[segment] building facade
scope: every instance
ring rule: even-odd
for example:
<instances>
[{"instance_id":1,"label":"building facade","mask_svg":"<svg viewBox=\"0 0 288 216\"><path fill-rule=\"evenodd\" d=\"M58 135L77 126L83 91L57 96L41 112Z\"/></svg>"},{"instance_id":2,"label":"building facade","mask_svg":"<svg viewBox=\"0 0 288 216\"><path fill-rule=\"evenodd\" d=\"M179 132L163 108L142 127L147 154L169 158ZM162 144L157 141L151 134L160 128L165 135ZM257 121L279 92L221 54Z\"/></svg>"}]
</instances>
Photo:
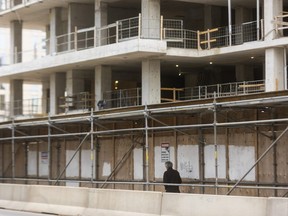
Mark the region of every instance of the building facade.
<instances>
[{"instance_id":1,"label":"building facade","mask_svg":"<svg viewBox=\"0 0 288 216\"><path fill-rule=\"evenodd\" d=\"M277 117L285 117L285 109L279 105L286 103L287 75L287 14L284 9L288 6L287 0L209 0L205 1L195 0L83 0L79 1L31 0L0 0L0 27L10 28L10 41L9 64L0 67L0 83L9 83L10 88L8 120L2 127L2 153L1 168L3 181L19 178L19 181L54 183L64 179L66 184L87 186L90 177L93 186L101 186L106 179L114 188L116 183L130 182L134 189L152 188L161 190L162 166L167 158L173 161L187 184L183 191L193 192L194 188L190 184L208 185L216 182L216 193L225 193L229 187L217 189L218 184L233 186L265 150L261 142L268 143L279 135L284 126L280 125L278 129L265 131L267 126L274 128ZM271 195L268 189L250 188L245 191L245 186L282 187L283 191L279 193L273 188L274 195L285 194L287 175L287 159L278 167L273 164L266 177L265 166L255 169L245 177L245 184L238 194L259 195ZM238 103L235 116L246 121L245 125L261 119L266 128L259 129L253 124L254 130L246 132L247 128L234 129L220 128L217 135L215 124L221 120L228 126L230 111L225 101L228 97L239 98L226 101L232 107ZM46 38L35 44L33 50L25 50L23 29L31 29L45 32ZM38 102L24 103L25 93L23 87L25 83L36 83L42 86L42 97ZM196 188L195 192L214 193L214 188ZM218 98L223 108L224 118L216 110ZM84 144L87 130L91 132L90 145ZM29 127L21 120L29 115ZM266 134L265 142L258 137L259 133ZM41 116L47 118L45 123L37 118L30 118ZM77 115L82 115L90 119L88 123ZM287 153L287 147L282 143L281 151ZM280 160L275 149L273 159ZM130 128L140 132L132 134ZM144 115L137 113L141 107ZM115 110L123 114L118 117ZM189 128L183 125L197 125ZM153 158L147 158L149 151ZM182 105L190 100L190 105ZM178 111L179 107L183 109L183 113ZM169 107L172 115L167 114ZM122 131L126 136L121 138ZM48 138L43 140L44 133Z\"/></svg>"}]
</instances>

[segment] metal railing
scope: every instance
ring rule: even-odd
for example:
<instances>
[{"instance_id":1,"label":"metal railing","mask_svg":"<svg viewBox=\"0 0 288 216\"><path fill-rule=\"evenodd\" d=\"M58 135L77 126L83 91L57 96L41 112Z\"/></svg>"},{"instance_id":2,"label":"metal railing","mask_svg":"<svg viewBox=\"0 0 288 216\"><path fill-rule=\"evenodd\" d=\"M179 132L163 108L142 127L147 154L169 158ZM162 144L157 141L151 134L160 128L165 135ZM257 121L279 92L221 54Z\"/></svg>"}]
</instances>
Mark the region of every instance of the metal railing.
<instances>
[{"instance_id":1,"label":"metal railing","mask_svg":"<svg viewBox=\"0 0 288 216\"><path fill-rule=\"evenodd\" d=\"M116 22L116 25L118 29L118 41L122 41L128 39L139 37L140 33L140 28L139 28L141 25L140 20L140 16L136 17L134 17L126 19L123 19Z\"/></svg>"},{"instance_id":2,"label":"metal railing","mask_svg":"<svg viewBox=\"0 0 288 216\"><path fill-rule=\"evenodd\" d=\"M167 46L170 47L176 48L193 49L197 49L198 46L197 31L188 30L182 29L184 30L178 30L178 36L180 36L181 34L182 38L181 39L177 37L177 34L175 34L175 30L168 29L164 29L164 40L167 40ZM171 34L172 33L174 34Z\"/></svg>"},{"instance_id":3,"label":"metal railing","mask_svg":"<svg viewBox=\"0 0 288 216\"><path fill-rule=\"evenodd\" d=\"M161 102L172 102L188 100L196 100L213 98L215 93L217 98L222 97L234 96L248 94L259 93L265 91L265 84L263 80L257 81L249 81L230 83L219 84L186 88L161 88ZM11 115L25 117L29 118L40 115L45 115L49 109L49 98L36 98L34 99L17 100L12 102L1 102L0 107L0 119L5 120L10 119ZM108 91L103 94L103 103L99 109L104 109L125 107L142 105L142 92L141 88L136 88L132 89L127 89L111 91ZM88 92L83 92L81 93L59 98L58 105L58 113L66 113L76 111L88 111L95 107L95 95ZM47 105L44 108L43 105Z\"/></svg>"},{"instance_id":4,"label":"metal railing","mask_svg":"<svg viewBox=\"0 0 288 216\"><path fill-rule=\"evenodd\" d=\"M230 46L230 37L232 38L232 42L231 46L234 45L238 45L242 44L246 42L255 41L259 40L258 35L262 32L261 29L257 29L257 21L253 21L251 22L247 22L240 25L232 25L232 35L229 34L229 26L221 27L210 30L202 31L204 32L183 29L181 24L176 25L173 27L167 27L163 26L163 40L167 40L167 46L170 47L177 48L200 49L207 49Z\"/></svg>"},{"instance_id":5,"label":"metal railing","mask_svg":"<svg viewBox=\"0 0 288 216\"><path fill-rule=\"evenodd\" d=\"M230 36L229 32L229 26L216 28L215 29L208 31L210 30L205 31L205 34L199 34L199 31L198 34L198 49L206 49L224 47L243 44L243 43L248 42L260 40L257 37L259 29L257 29L257 21L254 21L250 22L244 23L240 25L233 25L232 28L232 33ZM232 40L230 45L230 37L231 37Z\"/></svg>"},{"instance_id":6,"label":"metal railing","mask_svg":"<svg viewBox=\"0 0 288 216\"><path fill-rule=\"evenodd\" d=\"M82 92L80 93L71 95L63 96L65 97L60 97L58 103L59 106L58 113L65 113L73 111L79 111L79 110L83 111L87 111L94 107L95 102L94 95L88 92Z\"/></svg>"},{"instance_id":7,"label":"metal railing","mask_svg":"<svg viewBox=\"0 0 288 216\"><path fill-rule=\"evenodd\" d=\"M53 55L59 53L70 51L75 49L75 33L70 33L66 34L60 35L56 37L55 52L56 53L50 53Z\"/></svg>"},{"instance_id":8,"label":"metal railing","mask_svg":"<svg viewBox=\"0 0 288 216\"><path fill-rule=\"evenodd\" d=\"M260 93L265 91L265 84L264 80L259 80L257 81L249 81L230 83L219 84L203 86L192 87L190 88L185 88L181 91L178 92L177 100L194 100L212 98L214 97L214 91L216 95L216 97L224 97L242 95L247 94Z\"/></svg>"},{"instance_id":9,"label":"metal railing","mask_svg":"<svg viewBox=\"0 0 288 216\"><path fill-rule=\"evenodd\" d=\"M195 100L213 98L215 93L217 98L222 97L235 96L247 94L260 93L265 91L265 84L264 80L260 80L256 81L246 81L240 82L219 84L203 86L199 86L186 88L161 88L161 102L172 102L188 100ZM140 87L135 89L126 89L122 90L110 91L104 93L103 98L105 102L104 108L112 108L132 106L136 106L141 105L141 91Z\"/></svg>"},{"instance_id":10,"label":"metal railing","mask_svg":"<svg viewBox=\"0 0 288 216\"><path fill-rule=\"evenodd\" d=\"M127 89L112 91L105 92L103 95L103 99L105 100L105 106L102 108L114 108L121 107L136 106L141 105L142 101L142 93L141 88L137 88L133 89Z\"/></svg>"},{"instance_id":11,"label":"metal railing","mask_svg":"<svg viewBox=\"0 0 288 216\"><path fill-rule=\"evenodd\" d=\"M163 19L163 16L161 19L162 24L161 25L162 36L161 38L165 39L167 41L173 41L171 42L177 41L175 42L181 41L179 42L183 41L184 36L183 33L183 20L173 19Z\"/></svg>"},{"instance_id":12,"label":"metal railing","mask_svg":"<svg viewBox=\"0 0 288 216\"><path fill-rule=\"evenodd\" d=\"M43 98L34 98L32 99L16 100L12 102L2 102L1 105L0 115L0 119L7 120L11 118L13 113L13 116L17 118L21 116L23 118L27 117L28 118L34 117L40 115L46 114L46 113L43 109L43 108L42 104L45 99L49 105L49 99Z\"/></svg>"}]
</instances>

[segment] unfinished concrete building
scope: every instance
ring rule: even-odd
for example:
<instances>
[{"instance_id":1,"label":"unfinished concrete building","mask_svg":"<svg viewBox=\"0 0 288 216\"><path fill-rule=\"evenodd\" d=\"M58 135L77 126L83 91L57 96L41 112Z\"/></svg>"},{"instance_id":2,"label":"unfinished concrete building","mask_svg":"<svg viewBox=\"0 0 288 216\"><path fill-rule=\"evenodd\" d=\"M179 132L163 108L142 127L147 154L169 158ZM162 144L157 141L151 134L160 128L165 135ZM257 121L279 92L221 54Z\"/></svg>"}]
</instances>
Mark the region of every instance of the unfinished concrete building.
<instances>
[{"instance_id":1,"label":"unfinished concrete building","mask_svg":"<svg viewBox=\"0 0 288 216\"><path fill-rule=\"evenodd\" d=\"M288 0L102 0L0 0L0 26L10 28L10 51L2 61L6 64L0 68L0 83L9 83L9 103L1 103L0 107L3 120L0 125L0 181L6 182L112 188L163 191L162 179L165 161L171 160L180 173L183 180L181 191L191 193L220 194L234 194L252 196L286 196L288 191L288 161L287 124L288 120L287 63L287 14L284 9L288 6ZM23 50L23 29L34 29L46 32L46 38L32 50ZM42 98L24 99L23 86L28 83L42 84Z\"/></svg>"}]
</instances>

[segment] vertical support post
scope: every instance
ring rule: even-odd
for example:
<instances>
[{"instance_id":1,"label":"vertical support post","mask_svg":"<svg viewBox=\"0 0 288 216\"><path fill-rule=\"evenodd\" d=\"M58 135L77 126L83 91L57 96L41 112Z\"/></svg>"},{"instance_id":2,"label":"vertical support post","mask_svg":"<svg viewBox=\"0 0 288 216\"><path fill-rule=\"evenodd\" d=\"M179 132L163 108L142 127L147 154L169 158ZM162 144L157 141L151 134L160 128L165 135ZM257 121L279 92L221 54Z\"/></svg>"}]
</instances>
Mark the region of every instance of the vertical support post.
<instances>
[{"instance_id":1,"label":"vertical support post","mask_svg":"<svg viewBox=\"0 0 288 216\"><path fill-rule=\"evenodd\" d=\"M146 191L149 191L149 144L148 129L149 125L148 124L148 118L147 105L145 105L145 110L144 114L145 120L145 164L146 180Z\"/></svg>"},{"instance_id":2,"label":"vertical support post","mask_svg":"<svg viewBox=\"0 0 288 216\"><path fill-rule=\"evenodd\" d=\"M98 41L97 33L98 31L96 25L94 28L94 47L97 47L97 39Z\"/></svg>"},{"instance_id":3,"label":"vertical support post","mask_svg":"<svg viewBox=\"0 0 288 216\"><path fill-rule=\"evenodd\" d=\"M257 39L259 42L260 38L260 0L256 0L256 10L257 24Z\"/></svg>"},{"instance_id":4,"label":"vertical support post","mask_svg":"<svg viewBox=\"0 0 288 216\"><path fill-rule=\"evenodd\" d=\"M138 38L140 39L141 38L142 26L142 17L141 13L139 13L138 26Z\"/></svg>"},{"instance_id":5,"label":"vertical support post","mask_svg":"<svg viewBox=\"0 0 288 216\"><path fill-rule=\"evenodd\" d=\"M25 177L27 180L28 176L28 165L29 151L29 145L27 141L25 143ZM25 184L28 184L28 181L25 181ZM38 146L38 143L37 144Z\"/></svg>"},{"instance_id":6,"label":"vertical support post","mask_svg":"<svg viewBox=\"0 0 288 216\"><path fill-rule=\"evenodd\" d=\"M12 124L12 178L14 181L15 177L15 128L14 119L13 117Z\"/></svg>"},{"instance_id":7,"label":"vertical support post","mask_svg":"<svg viewBox=\"0 0 288 216\"><path fill-rule=\"evenodd\" d=\"M116 21L116 43L120 42L119 41L119 21ZM129 36L130 36L130 35L129 34Z\"/></svg>"},{"instance_id":8,"label":"vertical support post","mask_svg":"<svg viewBox=\"0 0 288 216\"><path fill-rule=\"evenodd\" d=\"M173 88L173 102L176 102L176 88Z\"/></svg>"},{"instance_id":9,"label":"vertical support post","mask_svg":"<svg viewBox=\"0 0 288 216\"><path fill-rule=\"evenodd\" d=\"M122 107L122 90L120 88L119 93L119 107Z\"/></svg>"},{"instance_id":10,"label":"vertical support post","mask_svg":"<svg viewBox=\"0 0 288 216\"><path fill-rule=\"evenodd\" d=\"M18 63L18 51L16 50L18 50L16 46L14 48L14 63Z\"/></svg>"},{"instance_id":11,"label":"vertical support post","mask_svg":"<svg viewBox=\"0 0 288 216\"><path fill-rule=\"evenodd\" d=\"M272 150L273 154L273 175L274 187L277 187L278 180L277 171L278 164L277 161L277 145L275 145ZM275 141L277 136L276 133L275 129L275 125L273 122L271 126L273 141ZM275 109L271 108L271 110L270 114L271 118L275 119L276 117L275 113ZM278 191L276 190L274 190L274 196L277 197L278 195Z\"/></svg>"},{"instance_id":12,"label":"vertical support post","mask_svg":"<svg viewBox=\"0 0 288 216\"><path fill-rule=\"evenodd\" d=\"M160 21L161 22L160 25L160 40L163 40L164 24L163 21L163 16L161 16Z\"/></svg>"},{"instance_id":13,"label":"vertical support post","mask_svg":"<svg viewBox=\"0 0 288 216\"><path fill-rule=\"evenodd\" d=\"M185 49L188 48L187 45L187 41L186 43L187 39L187 35L186 30L183 29L182 32L183 30L183 35L184 47Z\"/></svg>"},{"instance_id":14,"label":"vertical support post","mask_svg":"<svg viewBox=\"0 0 288 216\"><path fill-rule=\"evenodd\" d=\"M201 46L200 37L200 32L198 29L197 34L197 38L198 50L201 50Z\"/></svg>"},{"instance_id":15,"label":"vertical support post","mask_svg":"<svg viewBox=\"0 0 288 216\"><path fill-rule=\"evenodd\" d=\"M211 48L210 39L210 31L208 28L207 32L207 36L208 46L208 50L212 49Z\"/></svg>"},{"instance_id":16,"label":"vertical support post","mask_svg":"<svg viewBox=\"0 0 288 216\"><path fill-rule=\"evenodd\" d=\"M288 80L287 73L287 51L285 46L283 52L284 50L284 89L287 90L287 78Z\"/></svg>"},{"instance_id":17,"label":"vertical support post","mask_svg":"<svg viewBox=\"0 0 288 216\"><path fill-rule=\"evenodd\" d=\"M91 141L90 145L91 151L91 158L90 156L91 160L91 184L93 185L94 164L94 157L95 159L94 154L95 154L94 151L94 133L93 135L94 129L94 124L93 111L93 107L91 110L90 120L91 128L90 134L91 132Z\"/></svg>"},{"instance_id":18,"label":"vertical support post","mask_svg":"<svg viewBox=\"0 0 288 216\"><path fill-rule=\"evenodd\" d=\"M228 0L228 17L229 33L229 46L232 46L232 19L231 15L232 17L231 6L231 0Z\"/></svg>"},{"instance_id":19,"label":"vertical support post","mask_svg":"<svg viewBox=\"0 0 288 216\"><path fill-rule=\"evenodd\" d=\"M217 136L217 114L216 97L216 92L214 92L214 99L213 103L214 109L213 107L214 119L213 127L214 129L214 143L215 159L215 190L216 196L218 193L218 153Z\"/></svg>"},{"instance_id":20,"label":"vertical support post","mask_svg":"<svg viewBox=\"0 0 288 216\"><path fill-rule=\"evenodd\" d=\"M76 26L75 25L74 39L74 48L76 52L77 50L77 49L78 43L77 45L78 41L77 36L77 31L78 31Z\"/></svg>"},{"instance_id":21,"label":"vertical support post","mask_svg":"<svg viewBox=\"0 0 288 216\"><path fill-rule=\"evenodd\" d=\"M261 22L261 40L263 40L265 36L264 29L264 21L262 18L260 22Z\"/></svg>"},{"instance_id":22,"label":"vertical support post","mask_svg":"<svg viewBox=\"0 0 288 216\"><path fill-rule=\"evenodd\" d=\"M198 128L199 146L199 156L200 172L199 171L200 177L200 184L204 185L205 173L205 167L204 152L205 142L203 134L202 128ZM203 194L205 193L205 187L201 187L200 189L200 193ZM201 124L202 122L202 114L201 112L199 116L200 122Z\"/></svg>"},{"instance_id":23,"label":"vertical support post","mask_svg":"<svg viewBox=\"0 0 288 216\"><path fill-rule=\"evenodd\" d=\"M50 37L50 44L51 44L53 45L49 45L53 48L51 49L50 47L50 55L55 55L59 52L57 51L61 51L61 48L58 49L58 39L62 37L60 36L53 36L56 38L52 40L56 43L52 44L51 39ZM68 36L68 48L69 52L71 48L70 39L71 41L70 37L71 37L69 33ZM52 49L54 52L51 52Z\"/></svg>"},{"instance_id":24,"label":"vertical support post","mask_svg":"<svg viewBox=\"0 0 288 216\"><path fill-rule=\"evenodd\" d=\"M48 180L50 184L51 177L50 175L51 171L50 173L51 167L51 124L50 126L51 122L50 114L49 112L48 119Z\"/></svg>"}]
</instances>

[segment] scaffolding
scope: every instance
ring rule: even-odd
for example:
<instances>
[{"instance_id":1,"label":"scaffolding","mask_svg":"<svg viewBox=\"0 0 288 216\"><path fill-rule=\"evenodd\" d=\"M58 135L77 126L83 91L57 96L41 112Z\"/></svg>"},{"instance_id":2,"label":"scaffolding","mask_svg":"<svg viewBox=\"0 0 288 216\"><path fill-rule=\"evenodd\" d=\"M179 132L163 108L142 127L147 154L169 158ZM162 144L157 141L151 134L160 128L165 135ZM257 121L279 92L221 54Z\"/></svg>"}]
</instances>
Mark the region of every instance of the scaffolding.
<instances>
[{"instance_id":1,"label":"scaffolding","mask_svg":"<svg viewBox=\"0 0 288 216\"><path fill-rule=\"evenodd\" d=\"M0 180L14 182L24 181L29 182L47 182L55 185L66 182L74 182L90 184L93 187L105 187L108 185L138 185L145 186L145 190L151 190L152 187L160 186L164 183L152 181L150 175L151 169L148 165L152 163L149 154L151 147L149 137L156 133L160 133L173 132L190 136L191 130L213 130L214 138L215 164L215 180L206 180L203 176L191 182L184 182L181 186L205 188L214 188L216 195L220 188L229 189L227 194L231 194L236 189L260 189L288 192L288 184L281 184L276 182L263 184L259 182L243 182L243 179L258 165L268 152L276 146L278 141L285 135L288 130L286 126L288 122L288 118L272 118L259 120L219 122L219 114L223 111L227 110L248 109L273 109L288 105L288 92L279 92L278 96L270 93L266 93L257 95L247 95L244 97L222 98L207 99L199 102L189 101L156 105L143 106L121 109L102 110L95 112L92 110L89 112L78 114L51 116L43 118L5 122L0 125L0 133L2 133L0 140L0 145L6 143L11 143L11 167L11 177L2 176ZM217 131L226 128L242 128L244 127L272 139L272 143L240 180L236 182L226 179L226 181L219 179L218 172L218 152ZM39 145L44 142L47 142L48 162L48 174L47 178L31 178L27 177L23 178L16 177L15 158L17 151L17 143L26 143L29 148L29 143L33 142ZM96 160L99 160L99 152L97 140L106 137L130 137L132 143L128 150L118 162L106 180L99 180L96 173L98 168ZM51 146L52 140L63 139L69 139L73 138L80 141L70 160L66 161L66 165L61 172L57 172L57 178L51 178L51 171L52 162L51 155ZM131 153L137 144L141 145L144 151L143 172L143 181L130 180L128 181L119 181L113 180L113 177L122 166L125 161L130 157ZM82 146L85 142L90 143L91 159L91 179L73 179L63 178L63 175ZM192 115L196 113L211 113L213 117L210 122L194 124L177 124L171 125L159 120L164 116ZM140 121L144 123L136 127L129 127L118 129L106 127L106 123L126 121ZM273 139L256 128L276 125L283 130L281 134ZM63 125L72 125L77 125L81 124L85 125L86 130L82 131L73 132L63 129ZM47 134L38 134L32 135L24 131L39 127L46 128ZM4 136L7 132L10 129L11 136ZM25 170L29 169L25 163Z\"/></svg>"}]
</instances>

